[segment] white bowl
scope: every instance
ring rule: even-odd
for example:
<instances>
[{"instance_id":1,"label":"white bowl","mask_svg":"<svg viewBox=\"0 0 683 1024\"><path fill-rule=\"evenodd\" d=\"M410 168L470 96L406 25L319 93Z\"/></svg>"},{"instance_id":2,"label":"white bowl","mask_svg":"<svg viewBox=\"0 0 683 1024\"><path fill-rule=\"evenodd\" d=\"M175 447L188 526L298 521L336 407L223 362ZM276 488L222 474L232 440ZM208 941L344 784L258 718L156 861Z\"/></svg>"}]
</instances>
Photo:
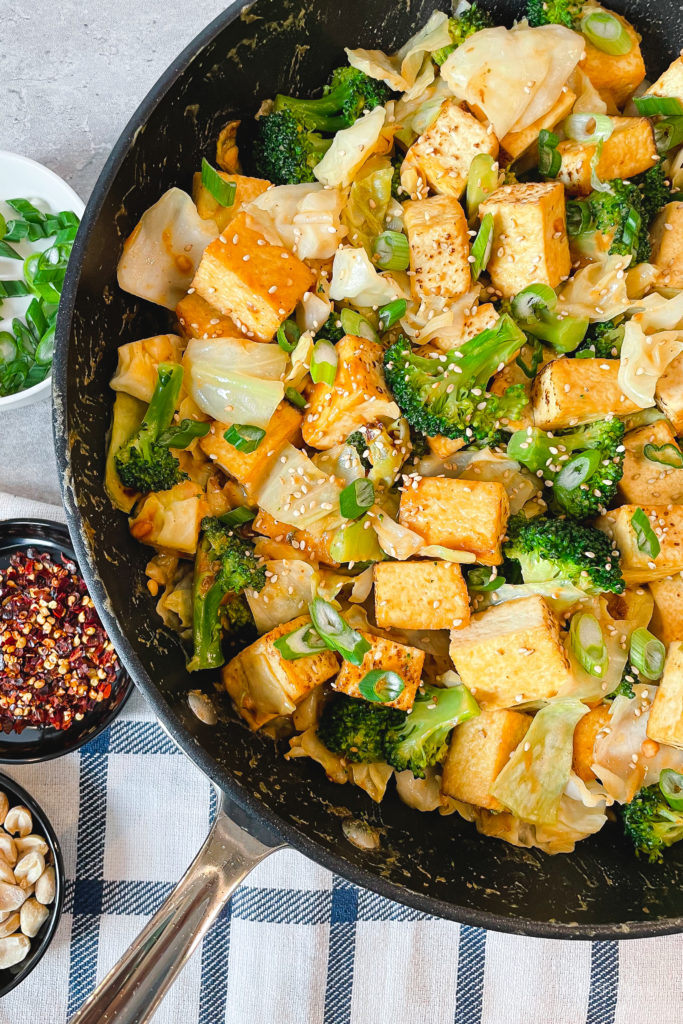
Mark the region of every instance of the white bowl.
<instances>
[{"instance_id":1,"label":"white bowl","mask_svg":"<svg viewBox=\"0 0 683 1024\"><path fill-rule=\"evenodd\" d=\"M18 154L0 150L0 213L8 220L18 216L3 200L21 197L28 199L45 212L58 212L62 210L71 210L81 218L84 210L83 202L70 186L53 171L31 159ZM51 390L51 373L45 380L29 388L5 397L0 397L0 412L34 403L46 397ZM9 330L13 317L23 317L32 297L24 297L5 299L0 307L0 331ZM14 280L21 273L21 264L17 261L0 257L0 280ZM22 241L10 244L25 257L36 251L42 251L50 241L43 239L36 243Z\"/></svg>"}]
</instances>

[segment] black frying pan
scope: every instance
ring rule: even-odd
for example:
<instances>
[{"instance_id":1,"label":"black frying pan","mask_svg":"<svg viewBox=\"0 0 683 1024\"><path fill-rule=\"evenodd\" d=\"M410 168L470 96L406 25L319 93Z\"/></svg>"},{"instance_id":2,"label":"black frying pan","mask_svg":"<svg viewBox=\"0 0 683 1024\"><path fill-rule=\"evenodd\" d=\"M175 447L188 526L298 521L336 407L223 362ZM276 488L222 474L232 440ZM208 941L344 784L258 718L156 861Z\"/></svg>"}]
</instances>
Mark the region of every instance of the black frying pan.
<instances>
[{"instance_id":1,"label":"black frying pan","mask_svg":"<svg viewBox=\"0 0 683 1024\"><path fill-rule=\"evenodd\" d=\"M170 314L117 289L116 266L123 242L145 209L173 184L189 189L202 155L213 158L217 131L233 116L251 117L262 99L280 90L309 94L343 58L343 45L396 49L437 8L447 6L442 0L306 0L258 0L248 10L233 2L176 60L145 99L118 141L93 191L72 255L61 304L54 376L54 431L70 533L90 592L122 660L172 737L222 792L251 828L273 843L286 842L354 882L426 912L485 927L531 935L566 938L617 938L659 935L683 929L683 849L673 850L662 867L636 861L617 828L606 826L598 835L579 844L574 855L550 857L482 837L461 819L411 811L391 792L379 807L372 805L362 791L329 783L318 766L307 760L285 761L269 739L250 732L225 703L219 726L202 725L187 708L186 693L198 680L187 676L178 639L160 625L142 573L149 552L131 538L124 515L112 509L103 489L104 450L112 396L108 387L119 343L169 330ZM613 3L647 34L643 51L652 78L678 54L683 38L682 8L662 0ZM378 828L381 842L376 851L363 851L346 840L343 823L353 817ZM521 2L490 3L509 23L520 14ZM241 851L244 870L250 856Z\"/></svg>"}]
</instances>

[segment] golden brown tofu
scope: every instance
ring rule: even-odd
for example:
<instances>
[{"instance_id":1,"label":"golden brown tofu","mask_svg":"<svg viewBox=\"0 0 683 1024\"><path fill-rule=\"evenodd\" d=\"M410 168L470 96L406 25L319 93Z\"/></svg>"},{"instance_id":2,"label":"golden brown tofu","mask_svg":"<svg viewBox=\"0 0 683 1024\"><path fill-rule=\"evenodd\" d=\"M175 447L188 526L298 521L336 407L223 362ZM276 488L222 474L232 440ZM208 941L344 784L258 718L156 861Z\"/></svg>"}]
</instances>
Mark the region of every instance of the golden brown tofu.
<instances>
[{"instance_id":1,"label":"golden brown tofu","mask_svg":"<svg viewBox=\"0 0 683 1024\"><path fill-rule=\"evenodd\" d=\"M671 423L677 436L683 434L683 353L672 360L658 379L655 391L655 401Z\"/></svg>"},{"instance_id":2,"label":"golden brown tofu","mask_svg":"<svg viewBox=\"0 0 683 1024\"><path fill-rule=\"evenodd\" d=\"M619 550L623 577L627 584L638 584L660 579L683 571L683 505L643 505L627 504L606 513L596 521L596 525L611 538ZM641 508L649 520L649 530L645 533L632 523L633 515ZM651 530L660 548L656 555L652 554L653 543L649 536Z\"/></svg>"},{"instance_id":3,"label":"golden brown tofu","mask_svg":"<svg viewBox=\"0 0 683 1024\"><path fill-rule=\"evenodd\" d=\"M361 634L371 645L371 649L366 653L360 666L356 666L344 660L338 676L332 685L334 689L356 698L363 698L359 685L365 675L374 670L392 671L398 674L404 682L404 688L399 697L384 703L384 707L395 707L405 711L412 706L420 680L425 657L425 651L382 638L361 630Z\"/></svg>"},{"instance_id":4,"label":"golden brown tofu","mask_svg":"<svg viewBox=\"0 0 683 1024\"><path fill-rule=\"evenodd\" d=\"M196 172L193 177L193 198L197 207L200 217L213 220L221 232L232 222L244 203L248 203L255 199L270 187L270 182L264 179L218 171L221 178L226 182L233 182L236 186L234 201L230 206L222 206L202 183L202 177L201 172Z\"/></svg>"},{"instance_id":5,"label":"golden brown tofu","mask_svg":"<svg viewBox=\"0 0 683 1024\"><path fill-rule=\"evenodd\" d=\"M333 559L330 553L330 546L334 538L336 531L325 531L315 534L307 530L299 530L275 520L271 515L260 509L252 525L254 532L271 538L278 543L287 544L300 553L298 556L291 555L288 557L299 557L312 562L321 562L333 567L338 567L339 563Z\"/></svg>"},{"instance_id":6,"label":"golden brown tofu","mask_svg":"<svg viewBox=\"0 0 683 1024\"><path fill-rule=\"evenodd\" d=\"M619 14L610 9L609 13L620 21L625 28L633 44L627 54L611 55L597 48L585 37L586 53L579 66L585 71L592 84L603 96L606 100L612 100L615 106L621 108L645 77L646 71L640 48L640 37L630 23Z\"/></svg>"},{"instance_id":7,"label":"golden brown tofu","mask_svg":"<svg viewBox=\"0 0 683 1024\"><path fill-rule=\"evenodd\" d=\"M531 716L510 710L484 711L478 716L457 726L453 731L442 775L442 792L457 800L494 811L500 811L504 808L491 793L495 780L508 761L510 756L523 739L532 721Z\"/></svg>"},{"instance_id":8,"label":"golden brown tofu","mask_svg":"<svg viewBox=\"0 0 683 1024\"><path fill-rule=\"evenodd\" d=\"M211 305L196 292L185 294L176 307L176 315L183 333L190 338L209 338L238 336L240 332L231 318L220 313L218 309Z\"/></svg>"},{"instance_id":9,"label":"golden brown tofu","mask_svg":"<svg viewBox=\"0 0 683 1024\"><path fill-rule=\"evenodd\" d=\"M494 234L492 250L487 269L494 287L505 297L511 297L531 283L545 283L554 288L569 275L571 267L566 229L564 188L556 182L506 184L498 189L480 205L480 218L491 212L494 218Z\"/></svg>"},{"instance_id":10,"label":"golden brown tofu","mask_svg":"<svg viewBox=\"0 0 683 1024\"><path fill-rule=\"evenodd\" d=\"M549 362L535 378L532 389L532 410L534 425L546 430L555 430L603 419L607 414L625 415L638 411L639 407L623 394L618 384L619 360L591 359L578 360L562 357Z\"/></svg>"},{"instance_id":11,"label":"golden brown tofu","mask_svg":"<svg viewBox=\"0 0 683 1024\"><path fill-rule=\"evenodd\" d=\"M504 136L500 143L502 154L507 164L518 158L537 142L541 129L549 130L553 128L570 113L576 99L576 94L566 86L551 108L529 126L519 131L511 132Z\"/></svg>"},{"instance_id":12,"label":"golden brown tofu","mask_svg":"<svg viewBox=\"0 0 683 1024\"><path fill-rule=\"evenodd\" d=\"M157 370L160 363L169 362L180 362L182 353L183 341L178 335L166 334L141 339L118 347L118 362L116 371L110 382L110 387L116 391L124 392L149 404L158 379Z\"/></svg>"},{"instance_id":13,"label":"golden brown tofu","mask_svg":"<svg viewBox=\"0 0 683 1024\"><path fill-rule=\"evenodd\" d=\"M197 293L224 314L231 316L242 333L257 340L270 341L283 321L287 318L303 295L314 284L314 276L307 266L286 248L269 243L261 233L248 227L245 213L238 213L226 233L209 244L204 252L192 284Z\"/></svg>"},{"instance_id":14,"label":"golden brown tofu","mask_svg":"<svg viewBox=\"0 0 683 1024\"><path fill-rule=\"evenodd\" d=\"M445 560L428 561L378 562L373 567L374 583L375 618L379 627L426 630L463 628L469 624L470 614L468 591L459 565Z\"/></svg>"},{"instance_id":15,"label":"golden brown tofu","mask_svg":"<svg viewBox=\"0 0 683 1024\"><path fill-rule=\"evenodd\" d=\"M450 653L456 670L481 707L487 710L510 707L529 701L551 698L563 687L571 682L572 674L565 651L560 639L558 623L551 609L539 595L496 605L473 617L468 628L451 632Z\"/></svg>"},{"instance_id":16,"label":"golden brown tofu","mask_svg":"<svg viewBox=\"0 0 683 1024\"><path fill-rule=\"evenodd\" d=\"M258 446L253 452L247 453L242 452L223 438L228 425L213 421L209 434L200 440L200 447L218 466L243 485L248 502L255 504L259 489L263 481L268 474L283 445L287 443L295 444L300 433L302 413L284 399L277 408L269 423L265 434Z\"/></svg>"},{"instance_id":17,"label":"golden brown tofu","mask_svg":"<svg viewBox=\"0 0 683 1024\"><path fill-rule=\"evenodd\" d=\"M656 149L651 121L646 117L613 117L614 131L604 143L596 167L597 176L602 181L618 178L627 179L648 169L658 162L659 158ZM582 143L571 140L563 140L556 148L561 157L563 162L556 178L565 185L569 195L588 195L592 190L591 178L592 174L591 162L596 152L598 143Z\"/></svg>"},{"instance_id":18,"label":"golden brown tofu","mask_svg":"<svg viewBox=\"0 0 683 1024\"><path fill-rule=\"evenodd\" d=\"M382 368L383 346L366 338L347 335L336 344L338 359L337 375L332 386L322 382L315 384L309 394L309 404L303 421L303 437L306 444L318 449L325 450L340 444L355 430L382 417L394 418L400 413L387 389Z\"/></svg>"},{"instance_id":19,"label":"golden brown tofu","mask_svg":"<svg viewBox=\"0 0 683 1024\"><path fill-rule=\"evenodd\" d=\"M650 231L652 250L651 261L661 272L657 283L668 288L683 289L683 202L676 201L666 204L655 219Z\"/></svg>"},{"instance_id":20,"label":"golden brown tofu","mask_svg":"<svg viewBox=\"0 0 683 1024\"><path fill-rule=\"evenodd\" d=\"M276 627L239 653L221 671L222 684L233 700L238 711L254 731L277 716L293 714L297 705L315 688L334 676L338 670L338 657L331 651L327 650L295 660L286 660L274 645L274 641L310 622L309 616L304 615Z\"/></svg>"},{"instance_id":21,"label":"golden brown tofu","mask_svg":"<svg viewBox=\"0 0 683 1024\"><path fill-rule=\"evenodd\" d=\"M431 437L427 437L427 441L431 452L439 458L444 459L448 458L463 448L466 442L462 439L453 439L445 437L442 435L436 435Z\"/></svg>"},{"instance_id":22,"label":"golden brown tofu","mask_svg":"<svg viewBox=\"0 0 683 1024\"><path fill-rule=\"evenodd\" d=\"M646 731L648 738L656 742L683 748L683 641L674 641L669 645L663 675L650 710Z\"/></svg>"},{"instance_id":23,"label":"golden brown tofu","mask_svg":"<svg viewBox=\"0 0 683 1024\"><path fill-rule=\"evenodd\" d=\"M652 444L658 447L665 445L673 445L678 448L677 442L670 424L665 420L659 420L654 423L629 432L624 437L625 451L622 476L619 486L619 492L625 502L635 504L683 504L683 468L670 467L650 460L644 454L645 445Z\"/></svg>"},{"instance_id":24,"label":"golden brown tofu","mask_svg":"<svg viewBox=\"0 0 683 1024\"><path fill-rule=\"evenodd\" d=\"M459 199L464 192L470 165L475 156L485 152L495 158L498 154L498 141L492 129L483 124L452 98L443 103L435 120L408 150L401 166L401 183L411 200L426 196L426 184L436 193L452 196Z\"/></svg>"},{"instance_id":25,"label":"golden brown tofu","mask_svg":"<svg viewBox=\"0 0 683 1024\"><path fill-rule=\"evenodd\" d=\"M683 99L683 57L679 56L671 63L667 69L650 87L645 94L663 97L671 97Z\"/></svg>"},{"instance_id":26,"label":"golden brown tofu","mask_svg":"<svg viewBox=\"0 0 683 1024\"><path fill-rule=\"evenodd\" d=\"M183 557L192 557L196 550L202 520L209 510L203 490L191 480L186 480L167 490L148 494L137 508L136 513L129 521L131 534L140 542L155 547L162 552Z\"/></svg>"},{"instance_id":27,"label":"golden brown tofu","mask_svg":"<svg viewBox=\"0 0 683 1024\"><path fill-rule=\"evenodd\" d=\"M500 545L506 529L509 512L507 492L500 482L463 480L440 477L422 477L409 483L402 491L400 503L399 522L425 538L425 545L441 545L455 550L472 552L478 562L487 565L499 564L502 560Z\"/></svg>"},{"instance_id":28,"label":"golden brown tofu","mask_svg":"<svg viewBox=\"0 0 683 1024\"><path fill-rule=\"evenodd\" d=\"M419 299L434 295L455 299L465 294L471 286L471 273L468 259L470 252L467 220L459 201L451 196L440 195L403 204L404 222L410 246L411 288L412 294Z\"/></svg>"},{"instance_id":29,"label":"golden brown tofu","mask_svg":"<svg viewBox=\"0 0 683 1024\"><path fill-rule=\"evenodd\" d=\"M435 336L430 343L434 348L444 353L461 346L465 342L473 338L485 330L495 327L500 315L492 303L487 302L477 306L473 313L470 311L465 314L461 331L458 336Z\"/></svg>"},{"instance_id":30,"label":"golden brown tofu","mask_svg":"<svg viewBox=\"0 0 683 1024\"><path fill-rule=\"evenodd\" d=\"M591 768L594 761L594 747L597 734L609 724L609 705L602 704L585 714L576 725L573 741L573 749L572 770L586 783L596 778Z\"/></svg>"},{"instance_id":31,"label":"golden brown tofu","mask_svg":"<svg viewBox=\"0 0 683 1024\"><path fill-rule=\"evenodd\" d=\"M651 631L667 645L675 640L683 640L683 579L679 573L674 576L650 582L649 586L654 602L654 609L650 626Z\"/></svg>"}]
</instances>

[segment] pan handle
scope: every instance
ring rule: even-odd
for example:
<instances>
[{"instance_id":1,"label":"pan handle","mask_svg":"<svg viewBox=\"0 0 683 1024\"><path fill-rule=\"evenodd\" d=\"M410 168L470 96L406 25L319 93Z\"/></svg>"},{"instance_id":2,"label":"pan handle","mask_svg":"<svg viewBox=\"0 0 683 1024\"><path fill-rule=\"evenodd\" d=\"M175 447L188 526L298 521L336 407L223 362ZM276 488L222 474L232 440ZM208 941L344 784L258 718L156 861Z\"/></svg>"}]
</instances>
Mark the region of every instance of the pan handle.
<instances>
[{"instance_id":1,"label":"pan handle","mask_svg":"<svg viewBox=\"0 0 683 1024\"><path fill-rule=\"evenodd\" d=\"M147 924L137 939L70 1020L73 1024L144 1024L151 1019L172 983L228 901L233 892L251 870L271 853L285 845L275 838L267 836L261 841L239 826L227 814L223 794L219 794L218 813L204 845L173 892Z\"/></svg>"}]
</instances>

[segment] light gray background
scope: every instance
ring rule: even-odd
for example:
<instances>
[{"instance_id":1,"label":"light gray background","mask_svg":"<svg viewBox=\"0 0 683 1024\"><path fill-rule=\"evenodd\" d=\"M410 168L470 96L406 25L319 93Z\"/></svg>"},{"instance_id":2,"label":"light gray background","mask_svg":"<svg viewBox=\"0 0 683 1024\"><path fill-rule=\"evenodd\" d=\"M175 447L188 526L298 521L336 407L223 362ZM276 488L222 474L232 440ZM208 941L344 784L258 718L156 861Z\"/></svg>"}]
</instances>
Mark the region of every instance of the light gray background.
<instances>
[{"instance_id":1,"label":"light gray background","mask_svg":"<svg viewBox=\"0 0 683 1024\"><path fill-rule=\"evenodd\" d=\"M141 100L175 56L211 20L228 5L219 0L71 0L1 0L0 5L0 46L2 75L0 127L0 148L26 155L57 171L86 201L113 144ZM53 451L49 399L20 410L0 413L0 490L59 504L59 489Z\"/></svg>"}]
</instances>

